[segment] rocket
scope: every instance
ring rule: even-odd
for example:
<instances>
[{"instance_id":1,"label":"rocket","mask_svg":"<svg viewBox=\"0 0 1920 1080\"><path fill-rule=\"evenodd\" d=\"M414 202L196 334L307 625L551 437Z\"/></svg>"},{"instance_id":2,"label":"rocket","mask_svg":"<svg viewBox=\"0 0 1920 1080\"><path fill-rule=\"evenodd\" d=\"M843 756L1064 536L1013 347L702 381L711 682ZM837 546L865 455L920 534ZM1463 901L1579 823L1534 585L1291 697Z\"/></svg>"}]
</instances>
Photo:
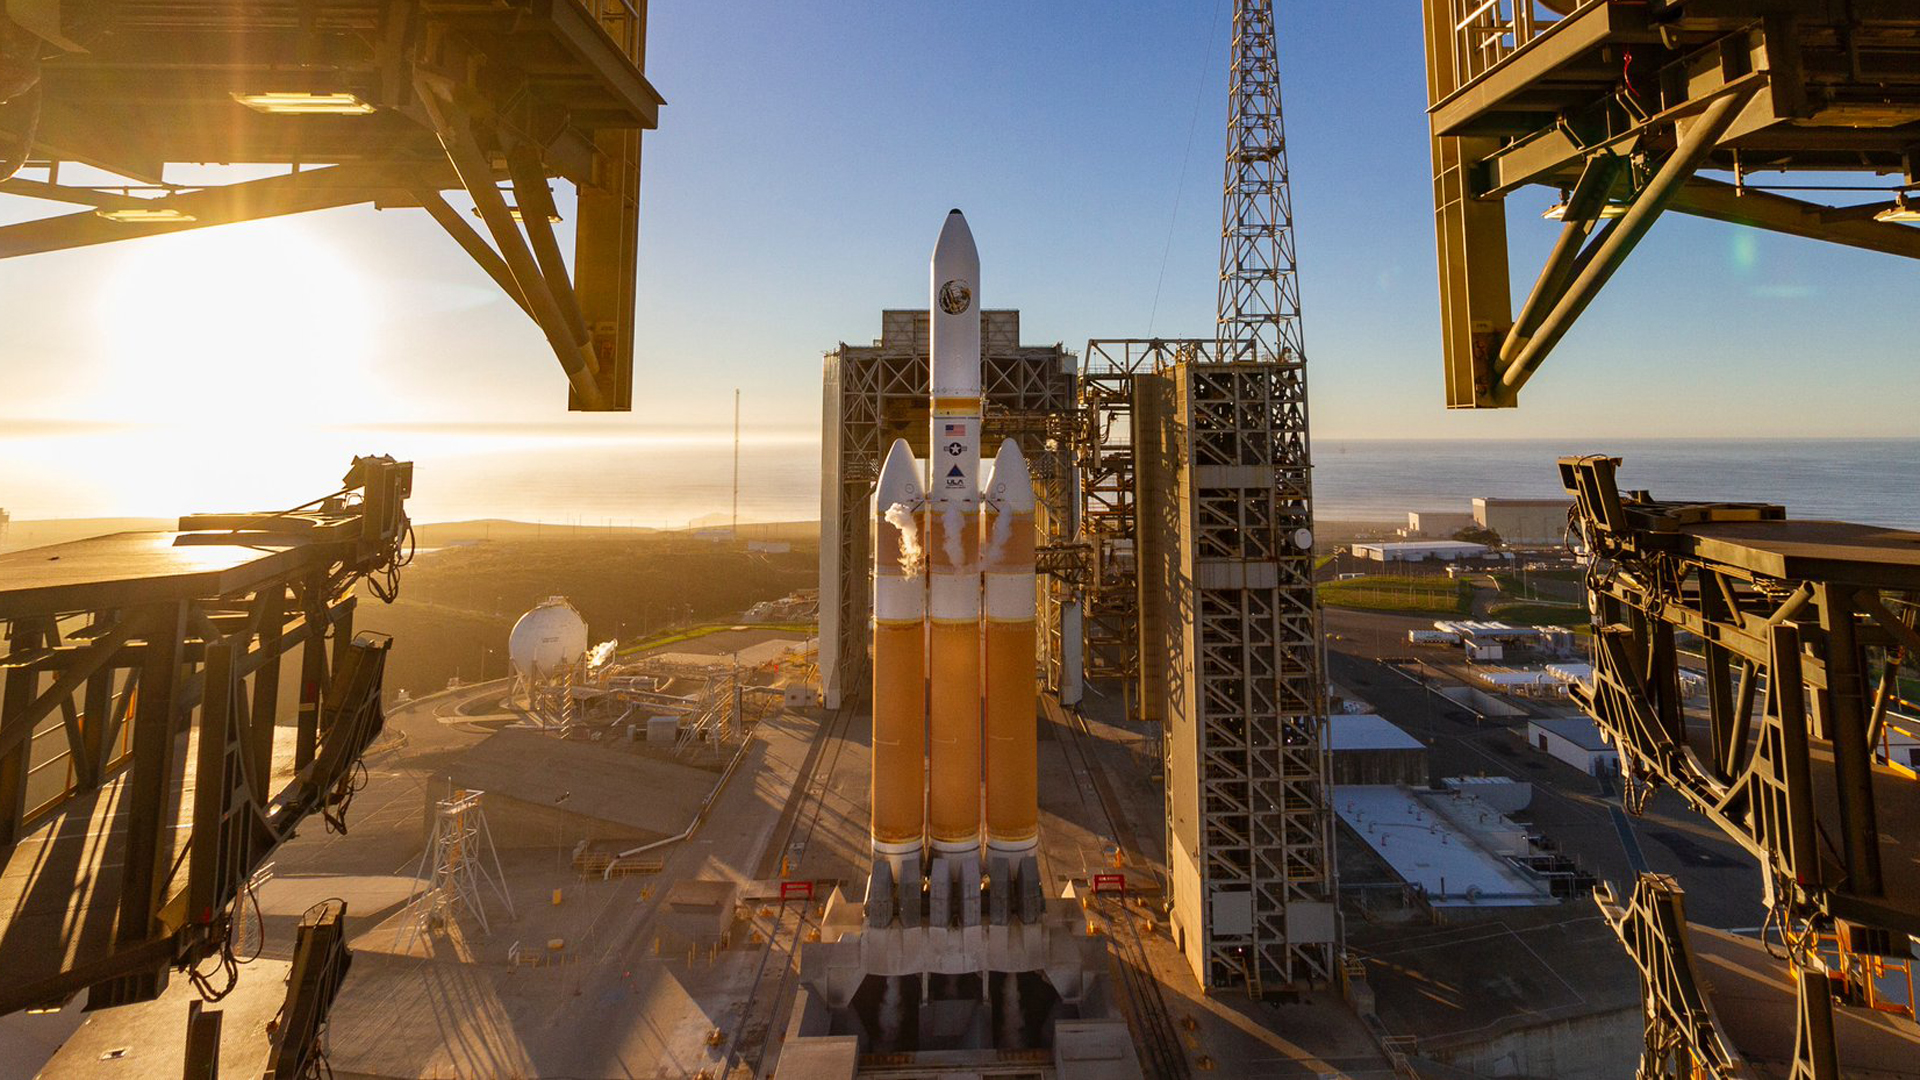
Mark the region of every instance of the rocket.
<instances>
[{"instance_id":1,"label":"rocket","mask_svg":"<svg viewBox=\"0 0 1920 1080\"><path fill-rule=\"evenodd\" d=\"M871 812L871 847L876 859L888 863L890 882L917 881L926 834L924 812L926 680L926 576L920 541L923 530L923 489L914 458L905 442L896 440L884 462L876 485L873 544L874 557Z\"/></svg>"},{"instance_id":2,"label":"rocket","mask_svg":"<svg viewBox=\"0 0 1920 1080\"><path fill-rule=\"evenodd\" d=\"M932 853L958 856L978 852L981 836L981 668L979 534L979 443L982 420L981 387L981 319L978 301L980 262L965 216L956 209L947 216L930 261L930 414L927 518L929 681L929 837Z\"/></svg>"},{"instance_id":3,"label":"rocket","mask_svg":"<svg viewBox=\"0 0 1920 1080\"><path fill-rule=\"evenodd\" d=\"M1015 441L1004 440L983 488L982 541L984 616L984 695L986 840L993 873L1004 874L1037 849L1037 754L1035 500L1028 467Z\"/></svg>"},{"instance_id":4,"label":"rocket","mask_svg":"<svg viewBox=\"0 0 1920 1080\"><path fill-rule=\"evenodd\" d=\"M1037 807L1034 496L1028 464L1012 439L1001 444L990 478L981 478L982 368L978 254L963 214L950 212L932 254L930 288L930 422L926 473L920 476L906 441L895 441L880 472L874 496L873 757L871 845L875 870L868 896L868 920L884 927L897 909L903 925L918 925L923 853L933 924L945 926L956 908L961 926L979 922L982 832L994 869L995 919L1005 918L1017 874L1028 892L1036 889Z\"/></svg>"}]
</instances>

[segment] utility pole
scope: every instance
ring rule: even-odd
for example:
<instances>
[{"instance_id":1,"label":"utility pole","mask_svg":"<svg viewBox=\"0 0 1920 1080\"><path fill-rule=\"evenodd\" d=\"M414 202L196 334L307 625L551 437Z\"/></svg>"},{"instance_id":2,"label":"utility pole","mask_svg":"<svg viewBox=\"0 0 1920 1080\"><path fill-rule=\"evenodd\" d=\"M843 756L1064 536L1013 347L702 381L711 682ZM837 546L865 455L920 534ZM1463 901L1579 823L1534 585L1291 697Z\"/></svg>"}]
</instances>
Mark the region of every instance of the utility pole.
<instances>
[{"instance_id":1,"label":"utility pole","mask_svg":"<svg viewBox=\"0 0 1920 1080\"><path fill-rule=\"evenodd\" d=\"M737 543L738 537L739 470L740 460L740 391L737 387L734 392L733 463L732 488L731 537Z\"/></svg>"}]
</instances>

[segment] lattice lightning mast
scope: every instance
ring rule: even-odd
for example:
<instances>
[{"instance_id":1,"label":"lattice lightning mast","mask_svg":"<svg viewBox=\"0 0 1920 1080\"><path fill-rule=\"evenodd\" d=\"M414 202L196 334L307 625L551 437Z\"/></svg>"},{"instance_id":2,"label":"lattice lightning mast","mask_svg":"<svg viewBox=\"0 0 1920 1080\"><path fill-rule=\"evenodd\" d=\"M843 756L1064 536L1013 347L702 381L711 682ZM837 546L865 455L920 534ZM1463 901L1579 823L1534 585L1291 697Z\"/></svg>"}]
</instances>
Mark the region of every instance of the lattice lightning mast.
<instances>
[{"instance_id":1,"label":"lattice lightning mast","mask_svg":"<svg viewBox=\"0 0 1920 1080\"><path fill-rule=\"evenodd\" d=\"M1231 50L1229 122L1225 169L1218 319L1221 361L1278 361L1298 367L1304 360L1287 161L1277 64L1272 0L1236 0ZM1305 463L1304 375L1295 375L1299 390L1301 461Z\"/></svg>"},{"instance_id":2,"label":"lattice lightning mast","mask_svg":"<svg viewBox=\"0 0 1920 1080\"><path fill-rule=\"evenodd\" d=\"M1209 936L1215 963L1237 955L1250 993L1259 996L1269 979L1293 985L1330 979L1339 945L1335 919L1320 632L1314 598L1311 487L1305 373L1288 172L1277 63L1273 0L1236 0L1232 39L1215 364L1231 365L1227 380L1199 374L1191 381L1193 464L1213 469L1196 473L1195 506L1231 512L1231 527L1218 531L1199 521L1201 549L1245 561L1238 588L1200 588L1203 694L1203 810L1208 882L1230 889L1239 878L1252 887L1252 933L1243 939L1215 922ZM1271 476L1271 485L1218 491L1206 477L1256 470ZM1244 779L1245 802L1229 793Z\"/></svg>"}]
</instances>

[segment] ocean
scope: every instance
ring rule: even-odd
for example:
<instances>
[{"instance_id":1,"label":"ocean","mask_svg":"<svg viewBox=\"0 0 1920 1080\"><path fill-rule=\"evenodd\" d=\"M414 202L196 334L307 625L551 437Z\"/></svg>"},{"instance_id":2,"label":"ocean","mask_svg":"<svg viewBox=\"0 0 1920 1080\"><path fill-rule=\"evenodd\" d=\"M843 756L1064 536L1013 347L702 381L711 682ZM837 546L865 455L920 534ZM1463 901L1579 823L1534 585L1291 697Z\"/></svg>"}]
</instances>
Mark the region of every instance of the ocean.
<instances>
[{"instance_id":1,"label":"ocean","mask_svg":"<svg viewBox=\"0 0 1920 1080\"><path fill-rule=\"evenodd\" d=\"M1319 441L1314 444L1316 515L1333 520L1398 519L1404 510L1468 509L1474 496L1543 497L1563 495L1555 464L1562 455L1605 454L1623 459L1618 478L1623 489L1646 489L1659 500L1762 501L1784 504L1790 518L1840 520L1920 530L1920 439L1750 440L1614 439L1521 440Z\"/></svg>"},{"instance_id":2,"label":"ocean","mask_svg":"<svg viewBox=\"0 0 1920 1080\"><path fill-rule=\"evenodd\" d=\"M500 518L586 525L684 526L730 515L733 452L728 431L632 432L593 419L576 425L459 425L325 429L275 441L271 453L207 443L203 433L96 426L0 424L0 505L18 519L116 516L170 516L199 509L276 509L331 490L353 453L388 453L417 462L412 512L419 522ZM1920 530L1920 440L1772 440L1584 439L1515 441L1322 439L1314 443L1317 514L1333 521L1404 521L1405 510L1467 510L1472 496L1560 496L1555 461L1562 454L1607 453L1623 458L1622 487L1650 489L1657 498L1779 502L1796 518L1828 518ZM817 519L820 457L816 435L798 432L753 435L741 447L739 515L744 522Z\"/></svg>"}]
</instances>

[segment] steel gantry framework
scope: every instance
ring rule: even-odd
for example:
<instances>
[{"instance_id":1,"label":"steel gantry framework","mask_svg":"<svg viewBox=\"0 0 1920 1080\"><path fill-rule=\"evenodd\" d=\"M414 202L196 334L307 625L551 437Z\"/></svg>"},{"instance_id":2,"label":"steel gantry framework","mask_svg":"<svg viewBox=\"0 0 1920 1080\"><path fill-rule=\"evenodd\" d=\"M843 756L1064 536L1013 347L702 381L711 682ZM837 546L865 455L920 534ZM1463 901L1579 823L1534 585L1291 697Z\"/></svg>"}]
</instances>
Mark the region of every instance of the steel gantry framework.
<instances>
[{"instance_id":1,"label":"steel gantry framework","mask_svg":"<svg viewBox=\"0 0 1920 1080\"><path fill-rule=\"evenodd\" d=\"M1305 367L1289 179L1272 0L1237 0L1232 44L1215 364L1186 366L1182 420L1189 424L1196 617L1196 702L1203 772L1204 885L1246 882L1252 893L1252 932L1243 944L1209 931L1209 967L1217 970L1235 952L1256 997L1268 979L1291 985L1329 982L1336 969L1337 942L1322 651L1313 575L1313 523ZM1221 559L1238 572L1209 581L1202 559Z\"/></svg>"},{"instance_id":2,"label":"steel gantry framework","mask_svg":"<svg viewBox=\"0 0 1920 1080\"><path fill-rule=\"evenodd\" d=\"M885 450L896 438L905 438L918 456L927 454L929 315L925 309L883 311L881 337L867 347L841 344L825 357L823 373L820 653L823 698L829 709L859 697L867 675L871 581L871 497ZM1060 345L1020 345L1019 312L1011 310L982 311L983 440L989 445L1014 437L1027 458L1034 482L1042 590L1039 633L1047 687L1068 703L1078 700L1080 679L1079 608L1075 593L1084 562L1074 546L1077 357Z\"/></svg>"},{"instance_id":3,"label":"steel gantry framework","mask_svg":"<svg viewBox=\"0 0 1920 1080\"><path fill-rule=\"evenodd\" d=\"M1458 408L1513 407L1519 391L1664 211L1668 210L1911 258L1920 257L1920 213L1920 8L1904 0L1423 0L1447 405ZM1531 184L1559 189L1559 237L1516 317L1509 292L1506 198ZM1763 173L1809 174L1840 171L1890 176L1875 201L1835 206L1769 192Z\"/></svg>"},{"instance_id":4,"label":"steel gantry framework","mask_svg":"<svg viewBox=\"0 0 1920 1080\"><path fill-rule=\"evenodd\" d=\"M359 458L340 492L289 512L183 517L178 531L122 533L0 556L0 619L8 646L0 659L0 950L0 1012L59 1004L85 989L90 1010L152 998L164 989L170 968L195 969L210 956L230 957L230 909L266 856L314 812L340 825L361 753L383 727L380 693L388 639L353 630L354 589L364 580L391 597L410 534L404 509L413 467L387 458ZM282 657L302 648L298 683L283 695ZM279 724L283 696L298 700L293 725Z\"/></svg>"},{"instance_id":5,"label":"steel gantry framework","mask_svg":"<svg viewBox=\"0 0 1920 1080\"><path fill-rule=\"evenodd\" d=\"M1654 786L1669 787L1755 856L1763 870L1770 933L1783 945L1798 999L1793 1075L1819 1080L1858 1073L1834 1038L1836 1003L1914 1018L1913 1001L1882 1002L1877 981L1889 964L1910 964L1909 937L1920 933L1920 863L1903 852L1920 827L1920 787L1906 763L1892 761L1887 736L1902 669L1912 671L1920 652L1915 616L1920 595L1920 534L1837 522L1787 521L1783 508L1765 503L1665 503L1616 488L1617 458L1562 458L1562 481L1576 500L1572 524L1590 563L1588 586L1594 618L1593 683L1575 695L1620 750L1629 809L1637 809ZM1644 874L1631 900L1608 913L1643 973L1649 1050L1642 1077L1750 1075L1705 1002L1686 937L1676 884ZM1705 710L1690 708L1680 693L1682 641L1705 658Z\"/></svg>"},{"instance_id":6,"label":"steel gantry framework","mask_svg":"<svg viewBox=\"0 0 1920 1080\"><path fill-rule=\"evenodd\" d=\"M1089 668L1135 689L1139 718L1164 720L1167 849L1176 937L1203 987L1243 986L1250 994L1325 983L1335 974L1338 951L1321 643L1312 577L1313 526L1303 349L1274 19L1270 0L1238 0L1233 21L1216 337L1206 340L1091 340L1083 386L1082 486Z\"/></svg>"},{"instance_id":7,"label":"steel gantry framework","mask_svg":"<svg viewBox=\"0 0 1920 1080\"><path fill-rule=\"evenodd\" d=\"M1210 363L1216 343L1213 339L1098 339L1087 342L1079 388L1080 424L1076 449L1080 506L1079 537L1085 565L1080 591L1083 615L1085 677L1119 684L1131 718L1154 721L1164 720L1165 673L1161 663L1141 664L1143 650L1157 657L1156 644L1163 632L1160 584L1141 579L1143 504L1150 510L1160 489L1142 489L1140 477L1154 475L1154 461L1140 459L1155 448L1135 437L1138 427L1155 419L1135 409L1141 378L1162 375L1182 363Z\"/></svg>"},{"instance_id":8,"label":"steel gantry framework","mask_svg":"<svg viewBox=\"0 0 1920 1080\"><path fill-rule=\"evenodd\" d=\"M0 226L0 259L355 204L423 208L540 328L570 382L570 407L591 410L630 408L641 132L656 126L662 99L645 79L646 0L509 0L481 5L457 0L258 0L51 0L8 4L0 17L0 193L83 206L80 212ZM283 167L277 175L224 185L182 182L168 167L201 161ZM577 187L571 273L551 225L560 218L548 182L557 176ZM440 193L460 189L472 198L484 237ZM87 181L75 165L105 170L123 181Z\"/></svg>"}]
</instances>

